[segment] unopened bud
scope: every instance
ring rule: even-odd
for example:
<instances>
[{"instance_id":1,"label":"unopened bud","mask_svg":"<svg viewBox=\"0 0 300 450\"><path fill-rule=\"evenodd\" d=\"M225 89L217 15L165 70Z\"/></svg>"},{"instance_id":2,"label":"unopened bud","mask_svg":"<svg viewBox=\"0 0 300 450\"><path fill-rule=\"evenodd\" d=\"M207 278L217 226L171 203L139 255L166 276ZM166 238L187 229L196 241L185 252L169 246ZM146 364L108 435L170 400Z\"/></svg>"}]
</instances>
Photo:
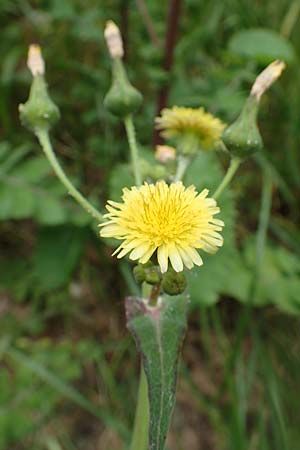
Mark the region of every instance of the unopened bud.
<instances>
[{"instance_id":1,"label":"unopened bud","mask_svg":"<svg viewBox=\"0 0 300 450\"><path fill-rule=\"evenodd\" d=\"M35 132L42 129L47 130L51 128L56 123L60 116L58 109L49 96L46 82L44 76L44 63L40 49L36 44L29 47L28 60L28 66L33 75L33 79L30 90L29 98L25 104L20 104L19 107L20 118L23 125Z\"/></svg>"},{"instance_id":2,"label":"unopened bud","mask_svg":"<svg viewBox=\"0 0 300 450\"><path fill-rule=\"evenodd\" d=\"M284 62L279 60L275 60L270 64L259 74L254 83L251 90L251 95L254 95L258 101L259 101L264 92L279 78L282 72L286 66Z\"/></svg>"},{"instance_id":3,"label":"unopened bud","mask_svg":"<svg viewBox=\"0 0 300 450\"><path fill-rule=\"evenodd\" d=\"M139 158L140 165L140 169L142 176L143 179L147 179L149 178L153 180L157 180L161 179L165 177L167 173L166 167L160 164L156 164L154 165L152 164L147 160L143 158Z\"/></svg>"},{"instance_id":4,"label":"unopened bud","mask_svg":"<svg viewBox=\"0 0 300 450\"><path fill-rule=\"evenodd\" d=\"M110 20L106 24L104 35L109 51L110 55L113 59L117 58L121 58L124 56L124 52L122 39L120 31L118 27L114 22Z\"/></svg>"},{"instance_id":5,"label":"unopened bud","mask_svg":"<svg viewBox=\"0 0 300 450\"><path fill-rule=\"evenodd\" d=\"M252 87L251 92L244 106L242 111L236 121L225 130L222 137L224 143L231 154L240 158L249 156L255 152L261 150L263 146L263 142L257 124L257 116L259 107L260 99L264 92L278 79L285 67L285 65L281 60L276 60L267 67L256 79Z\"/></svg>"},{"instance_id":6,"label":"unopened bud","mask_svg":"<svg viewBox=\"0 0 300 450\"><path fill-rule=\"evenodd\" d=\"M138 265L134 267L133 272L134 277L135 279L138 284L142 284L145 280L145 269L143 265L142 264L138 264Z\"/></svg>"},{"instance_id":7,"label":"unopened bud","mask_svg":"<svg viewBox=\"0 0 300 450\"><path fill-rule=\"evenodd\" d=\"M148 284L155 285L159 284L161 280L161 273L158 266L153 266L145 269L145 280Z\"/></svg>"},{"instance_id":8,"label":"unopened bud","mask_svg":"<svg viewBox=\"0 0 300 450\"><path fill-rule=\"evenodd\" d=\"M134 113L138 109L142 102L142 96L139 91L132 86L129 81L124 67L122 61L119 59L113 59L113 78L112 85L109 91L106 95L104 101L104 106L113 114L120 118L123 118L130 114Z\"/></svg>"},{"instance_id":9,"label":"unopened bud","mask_svg":"<svg viewBox=\"0 0 300 450\"><path fill-rule=\"evenodd\" d=\"M236 121L225 130L222 137L224 144L232 155L241 158L249 156L263 148L263 143L257 124L258 102L255 96L250 95L247 100L242 111Z\"/></svg>"},{"instance_id":10,"label":"unopened bud","mask_svg":"<svg viewBox=\"0 0 300 450\"><path fill-rule=\"evenodd\" d=\"M163 164L165 164L170 161L175 159L176 157L176 149L173 147L166 145L157 145L156 148L155 152L155 156L156 160Z\"/></svg>"},{"instance_id":11,"label":"unopened bud","mask_svg":"<svg viewBox=\"0 0 300 450\"><path fill-rule=\"evenodd\" d=\"M35 44L33 44L29 46L29 48L27 61L27 65L29 69L34 77L38 75L44 75L45 71L45 65L41 52L40 46Z\"/></svg>"},{"instance_id":12,"label":"unopened bud","mask_svg":"<svg viewBox=\"0 0 300 450\"><path fill-rule=\"evenodd\" d=\"M184 292L187 284L185 276L183 272L178 272L180 273L175 272L173 269L169 269L168 272L163 275L162 282L162 288L165 293L169 295L178 295Z\"/></svg>"}]
</instances>

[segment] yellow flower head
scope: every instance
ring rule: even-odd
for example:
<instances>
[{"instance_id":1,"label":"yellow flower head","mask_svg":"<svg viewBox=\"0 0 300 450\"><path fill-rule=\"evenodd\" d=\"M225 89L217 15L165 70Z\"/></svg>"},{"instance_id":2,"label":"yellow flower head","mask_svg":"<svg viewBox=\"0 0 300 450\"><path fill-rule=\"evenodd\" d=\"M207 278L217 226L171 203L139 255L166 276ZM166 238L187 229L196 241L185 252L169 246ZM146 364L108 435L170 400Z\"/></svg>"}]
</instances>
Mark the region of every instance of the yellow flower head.
<instances>
[{"instance_id":1,"label":"yellow flower head","mask_svg":"<svg viewBox=\"0 0 300 450\"><path fill-rule=\"evenodd\" d=\"M128 254L131 260L137 260L142 264L146 263L157 249L157 258L162 274L168 270L168 259L176 272L182 271L184 266L191 269L195 264L199 266L203 264L202 260L196 249L202 249L209 253L215 253L223 243L222 236L218 233L224 225L223 221L214 218L213 216L220 212L213 198L207 198L208 190L204 189L201 193L197 193L193 185L187 188L183 186L182 182L178 182L167 185L165 181L160 181L155 184L144 183L141 187L123 188L122 203L109 201L106 207L109 212L105 216L109 221L100 224L102 237L112 237L123 241L114 253L120 258Z\"/></svg>"},{"instance_id":2,"label":"yellow flower head","mask_svg":"<svg viewBox=\"0 0 300 450\"><path fill-rule=\"evenodd\" d=\"M186 134L196 136L199 146L203 149L210 149L216 146L220 140L222 133L226 126L225 124L211 114L205 112L203 108L191 108L174 106L172 109L162 109L161 116L156 118L156 125L157 129L162 130L162 136L166 138L181 137Z\"/></svg>"}]
</instances>

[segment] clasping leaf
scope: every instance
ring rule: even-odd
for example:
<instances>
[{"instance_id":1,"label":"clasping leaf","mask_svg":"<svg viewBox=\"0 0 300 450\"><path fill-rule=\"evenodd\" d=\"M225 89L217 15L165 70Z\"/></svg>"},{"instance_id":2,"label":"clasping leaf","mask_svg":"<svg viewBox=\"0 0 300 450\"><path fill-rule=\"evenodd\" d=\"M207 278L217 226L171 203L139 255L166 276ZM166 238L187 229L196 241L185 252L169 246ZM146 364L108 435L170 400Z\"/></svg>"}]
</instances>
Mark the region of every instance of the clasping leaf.
<instances>
[{"instance_id":1,"label":"clasping leaf","mask_svg":"<svg viewBox=\"0 0 300 450\"><path fill-rule=\"evenodd\" d=\"M148 391L150 408L149 441L150 450L163 450L165 446L165 441L174 406L179 355L186 328L187 297L182 295L176 296L163 295L158 301L157 306L153 307L145 300L134 297L127 297L126 302L127 325L133 336L141 355L148 384Z\"/></svg>"}]
</instances>

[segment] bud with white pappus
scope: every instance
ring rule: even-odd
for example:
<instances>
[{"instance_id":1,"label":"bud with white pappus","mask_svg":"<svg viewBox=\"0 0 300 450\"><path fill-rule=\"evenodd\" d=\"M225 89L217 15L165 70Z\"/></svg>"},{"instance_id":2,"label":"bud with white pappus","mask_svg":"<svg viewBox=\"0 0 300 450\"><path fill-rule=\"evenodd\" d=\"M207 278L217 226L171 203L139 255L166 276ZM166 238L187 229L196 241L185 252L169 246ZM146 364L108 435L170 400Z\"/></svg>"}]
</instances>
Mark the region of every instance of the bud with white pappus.
<instances>
[{"instance_id":1,"label":"bud with white pappus","mask_svg":"<svg viewBox=\"0 0 300 450\"><path fill-rule=\"evenodd\" d=\"M249 96L239 116L233 124L226 128L223 134L222 139L225 145L233 157L244 158L250 156L263 148L263 141L257 125L257 117L261 96L281 74L286 65L282 61L276 60L267 67L256 79L253 85Z\"/></svg>"},{"instance_id":2,"label":"bud with white pappus","mask_svg":"<svg viewBox=\"0 0 300 450\"><path fill-rule=\"evenodd\" d=\"M108 111L120 118L123 118L135 112L140 106L142 102L142 96L140 92L132 86L128 79L122 60L123 54L123 45L120 31L114 22L108 20L104 34L112 61L112 85L104 100L104 105Z\"/></svg>"},{"instance_id":3,"label":"bud with white pappus","mask_svg":"<svg viewBox=\"0 0 300 450\"><path fill-rule=\"evenodd\" d=\"M40 47L37 45L31 45L29 48L27 64L33 76L33 80L31 85L29 97L26 103L19 105L20 119L23 125L35 132L42 129L49 130L58 120L60 116L58 108L54 103L49 96L47 88L47 84L44 77L45 71L44 61L42 57Z\"/></svg>"}]
</instances>

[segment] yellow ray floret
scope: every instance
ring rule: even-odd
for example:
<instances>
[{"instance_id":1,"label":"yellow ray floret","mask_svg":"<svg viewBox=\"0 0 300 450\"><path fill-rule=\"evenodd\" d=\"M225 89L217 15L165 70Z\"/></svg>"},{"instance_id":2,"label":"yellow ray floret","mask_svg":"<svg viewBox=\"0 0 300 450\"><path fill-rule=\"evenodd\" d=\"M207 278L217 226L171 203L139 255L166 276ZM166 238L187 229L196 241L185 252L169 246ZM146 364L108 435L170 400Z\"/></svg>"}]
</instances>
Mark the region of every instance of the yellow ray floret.
<instances>
[{"instance_id":1,"label":"yellow ray floret","mask_svg":"<svg viewBox=\"0 0 300 450\"><path fill-rule=\"evenodd\" d=\"M195 264L199 266L203 264L202 260L196 249L201 249L209 253L215 253L223 243L223 238L219 233L224 225L223 221L213 218L220 211L213 198L207 198L208 190L204 189L201 193L197 193L193 185L187 188L183 186L182 182L178 182L167 185L165 181L160 181L155 184L144 183L141 187L123 188L122 203L108 201L106 208L109 212L104 216L109 220L99 225L101 227L100 235L104 237L115 238L123 241L114 253L119 259L129 253L130 260L137 260L143 264L147 262L156 250L158 263L162 273L167 272L169 259L176 273L182 271L185 265L190 270Z\"/></svg>"},{"instance_id":2,"label":"yellow ray floret","mask_svg":"<svg viewBox=\"0 0 300 450\"><path fill-rule=\"evenodd\" d=\"M162 130L162 136L166 138L179 137L187 133L195 135L199 141L199 145L204 149L210 149L216 146L220 140L222 133L226 126L223 122L209 113L205 112L203 108L192 108L175 106L170 109L162 109L161 116L156 118L156 125L157 129Z\"/></svg>"}]
</instances>

